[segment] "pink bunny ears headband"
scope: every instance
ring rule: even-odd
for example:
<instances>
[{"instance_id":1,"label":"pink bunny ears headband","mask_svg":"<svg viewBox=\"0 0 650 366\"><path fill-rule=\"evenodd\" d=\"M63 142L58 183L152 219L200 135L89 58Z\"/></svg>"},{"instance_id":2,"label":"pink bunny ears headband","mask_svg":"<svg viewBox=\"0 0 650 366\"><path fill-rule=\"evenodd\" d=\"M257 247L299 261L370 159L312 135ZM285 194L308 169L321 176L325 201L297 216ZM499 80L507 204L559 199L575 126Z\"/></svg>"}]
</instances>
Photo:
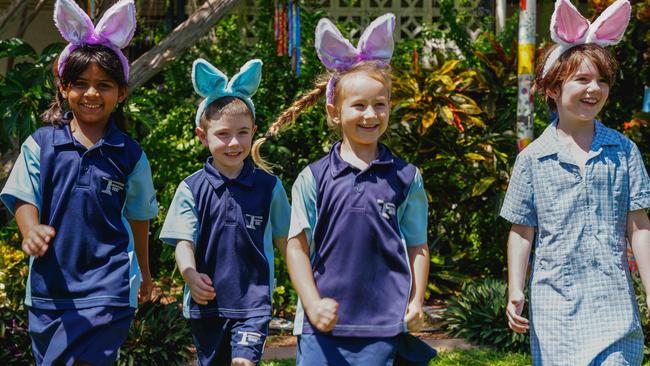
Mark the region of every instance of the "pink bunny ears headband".
<instances>
[{"instance_id":1,"label":"pink bunny ears headband","mask_svg":"<svg viewBox=\"0 0 650 366\"><path fill-rule=\"evenodd\" d=\"M582 16L569 0L556 0L555 9L551 19L550 29L551 37L558 45L547 58L544 66L542 76L545 76L550 69L564 52L577 45L589 43L605 46L617 44L621 39L630 20L631 7L628 0L617 0L611 5L592 23Z\"/></svg>"},{"instance_id":2,"label":"pink bunny ears headband","mask_svg":"<svg viewBox=\"0 0 650 366\"><path fill-rule=\"evenodd\" d=\"M127 46L132 38L136 28L135 7L133 0L121 0L108 9L95 28L86 13L72 0L57 0L54 11L54 22L63 37L69 43L59 56L58 65L58 73L62 76L65 64L71 52L83 45L103 45L113 50L117 55L122 63L125 79L128 80L129 70L129 63L121 49Z\"/></svg>"},{"instance_id":3,"label":"pink bunny ears headband","mask_svg":"<svg viewBox=\"0 0 650 366\"><path fill-rule=\"evenodd\" d=\"M374 20L364 31L356 48L341 33L332 22L324 18L320 20L316 28L315 47L319 58L328 70L344 71L363 60L373 60L382 62L387 65L392 57L394 46L393 34L395 26L395 15L387 13ZM327 103L333 103L333 94L336 81L333 76L328 82L326 91Z\"/></svg>"}]
</instances>

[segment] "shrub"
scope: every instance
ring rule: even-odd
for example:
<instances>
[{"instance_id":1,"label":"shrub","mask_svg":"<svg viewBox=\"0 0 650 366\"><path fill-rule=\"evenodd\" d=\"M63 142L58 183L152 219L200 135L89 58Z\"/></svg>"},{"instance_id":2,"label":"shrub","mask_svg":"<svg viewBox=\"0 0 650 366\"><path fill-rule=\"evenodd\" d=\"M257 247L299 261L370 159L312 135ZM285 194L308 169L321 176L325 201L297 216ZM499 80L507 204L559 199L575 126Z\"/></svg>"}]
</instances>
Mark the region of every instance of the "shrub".
<instances>
[{"instance_id":1,"label":"shrub","mask_svg":"<svg viewBox=\"0 0 650 366\"><path fill-rule=\"evenodd\" d=\"M120 356L118 362L119 366L146 365L183 365L188 363L192 356L192 339L188 321L182 318L179 304L175 302L165 304L158 298L147 303L140 305L134 321L129 330L129 337L120 349Z\"/></svg>"},{"instance_id":2,"label":"shrub","mask_svg":"<svg viewBox=\"0 0 650 366\"><path fill-rule=\"evenodd\" d=\"M500 350L515 351L529 351L529 335L516 333L509 328L506 321L507 286L503 281L494 279L483 279L464 284L461 290L461 296L451 297L448 302L448 306L445 315L445 323L448 333L452 336L464 338L475 344L495 347Z\"/></svg>"}]
</instances>

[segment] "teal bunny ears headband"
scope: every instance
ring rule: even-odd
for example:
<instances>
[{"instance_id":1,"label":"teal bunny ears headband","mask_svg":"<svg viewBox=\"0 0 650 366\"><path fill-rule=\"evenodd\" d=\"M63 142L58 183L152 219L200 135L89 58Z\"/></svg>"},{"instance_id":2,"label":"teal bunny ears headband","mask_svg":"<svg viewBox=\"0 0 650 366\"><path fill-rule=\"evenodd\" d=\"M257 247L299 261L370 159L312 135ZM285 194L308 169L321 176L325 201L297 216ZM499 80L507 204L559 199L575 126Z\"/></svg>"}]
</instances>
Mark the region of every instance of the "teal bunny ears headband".
<instances>
[{"instance_id":1,"label":"teal bunny ears headband","mask_svg":"<svg viewBox=\"0 0 650 366\"><path fill-rule=\"evenodd\" d=\"M255 108L251 98L255 93L259 86L261 78L262 61L258 59L250 60L243 65L238 73L229 80L227 76L207 61L201 58L194 61L192 71L192 80L194 88L197 93L205 98L200 104L197 111L195 119L196 128L200 126L201 118L207 107L214 101L221 98L230 96L238 98L246 104L252 113L253 120L255 120Z\"/></svg>"}]
</instances>

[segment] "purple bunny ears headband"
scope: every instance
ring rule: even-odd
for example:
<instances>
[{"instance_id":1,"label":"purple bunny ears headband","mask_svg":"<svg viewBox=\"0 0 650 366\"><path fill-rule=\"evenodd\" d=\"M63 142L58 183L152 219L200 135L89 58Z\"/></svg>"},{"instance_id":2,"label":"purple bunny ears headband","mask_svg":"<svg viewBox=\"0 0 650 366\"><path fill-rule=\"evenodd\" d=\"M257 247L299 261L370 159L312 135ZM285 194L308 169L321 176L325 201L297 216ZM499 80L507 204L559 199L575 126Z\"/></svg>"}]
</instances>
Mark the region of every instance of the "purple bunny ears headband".
<instances>
[{"instance_id":1,"label":"purple bunny ears headband","mask_svg":"<svg viewBox=\"0 0 650 366\"><path fill-rule=\"evenodd\" d=\"M611 5L592 23L583 17L569 0L556 0L555 9L551 19L550 29L551 37L558 45L547 58L544 66L542 76L545 76L550 69L564 52L577 45L589 43L605 46L617 44L621 39L629 22L631 7L628 0L617 0Z\"/></svg>"},{"instance_id":2,"label":"purple bunny ears headband","mask_svg":"<svg viewBox=\"0 0 650 366\"><path fill-rule=\"evenodd\" d=\"M319 58L328 70L345 71L363 60L373 60L382 62L387 65L392 57L394 46L393 34L395 26L395 15L387 13L374 20L364 31L356 48L341 33L332 22L324 18L320 20L316 28L315 47ZM328 82L326 91L327 103L333 103L333 94L336 81L333 76Z\"/></svg>"},{"instance_id":3,"label":"purple bunny ears headband","mask_svg":"<svg viewBox=\"0 0 650 366\"><path fill-rule=\"evenodd\" d=\"M72 0L57 0L54 11L54 22L63 37L69 43L59 56L58 65L59 76L63 74L64 67L71 52L83 45L103 45L113 50L117 55L122 63L125 79L128 80L129 72L129 63L121 49L127 46L132 38L136 28L135 5L133 0L121 0L108 9L95 28L86 13Z\"/></svg>"}]
</instances>

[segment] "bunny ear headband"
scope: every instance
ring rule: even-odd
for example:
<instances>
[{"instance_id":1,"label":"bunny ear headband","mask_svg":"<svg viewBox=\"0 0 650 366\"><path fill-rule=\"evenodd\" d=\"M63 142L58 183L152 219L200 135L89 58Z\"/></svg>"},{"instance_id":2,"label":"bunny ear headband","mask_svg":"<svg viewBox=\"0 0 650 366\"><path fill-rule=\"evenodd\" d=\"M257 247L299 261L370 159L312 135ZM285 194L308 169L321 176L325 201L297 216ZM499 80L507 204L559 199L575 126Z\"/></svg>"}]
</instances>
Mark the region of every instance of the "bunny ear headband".
<instances>
[{"instance_id":1,"label":"bunny ear headband","mask_svg":"<svg viewBox=\"0 0 650 366\"><path fill-rule=\"evenodd\" d=\"M347 70L357 63L366 60L380 61L386 64L390 62L394 47L393 33L395 26L395 15L387 13L374 20L364 31L356 48L345 38L332 22L324 18L320 20L316 28L315 47L319 58L327 69L339 71ZM333 103L333 93L336 80L332 77L328 83L326 93L327 103Z\"/></svg>"},{"instance_id":2,"label":"bunny ear headband","mask_svg":"<svg viewBox=\"0 0 650 366\"><path fill-rule=\"evenodd\" d=\"M63 37L69 43L60 54L58 64L58 74L62 75L65 64L71 52L83 45L103 45L113 50L117 55L122 63L125 79L128 80L129 70L129 63L121 49L127 46L132 38L136 28L135 7L133 0L121 0L108 9L95 28L86 13L72 0L57 0L54 11L54 22Z\"/></svg>"},{"instance_id":3,"label":"bunny ear headband","mask_svg":"<svg viewBox=\"0 0 650 366\"><path fill-rule=\"evenodd\" d=\"M586 43L592 43L602 46L614 45L620 41L629 22L631 10L631 6L628 0L617 0L611 5L592 23L582 16L569 0L556 0L555 9L551 19L550 29L551 37L558 45L547 58L543 70L543 77L564 52L574 46Z\"/></svg>"},{"instance_id":4,"label":"bunny ear headband","mask_svg":"<svg viewBox=\"0 0 650 366\"><path fill-rule=\"evenodd\" d=\"M220 98L230 96L239 98L247 105L251 112L255 121L255 109L251 98L255 93L260 83L261 77L262 61L258 59L250 60L242 66L239 72L229 82L227 76L204 59L200 58L194 61L192 71L192 81L196 92L205 98L200 104L197 111L195 119L196 127L199 127L201 118L206 108L214 101Z\"/></svg>"}]
</instances>

